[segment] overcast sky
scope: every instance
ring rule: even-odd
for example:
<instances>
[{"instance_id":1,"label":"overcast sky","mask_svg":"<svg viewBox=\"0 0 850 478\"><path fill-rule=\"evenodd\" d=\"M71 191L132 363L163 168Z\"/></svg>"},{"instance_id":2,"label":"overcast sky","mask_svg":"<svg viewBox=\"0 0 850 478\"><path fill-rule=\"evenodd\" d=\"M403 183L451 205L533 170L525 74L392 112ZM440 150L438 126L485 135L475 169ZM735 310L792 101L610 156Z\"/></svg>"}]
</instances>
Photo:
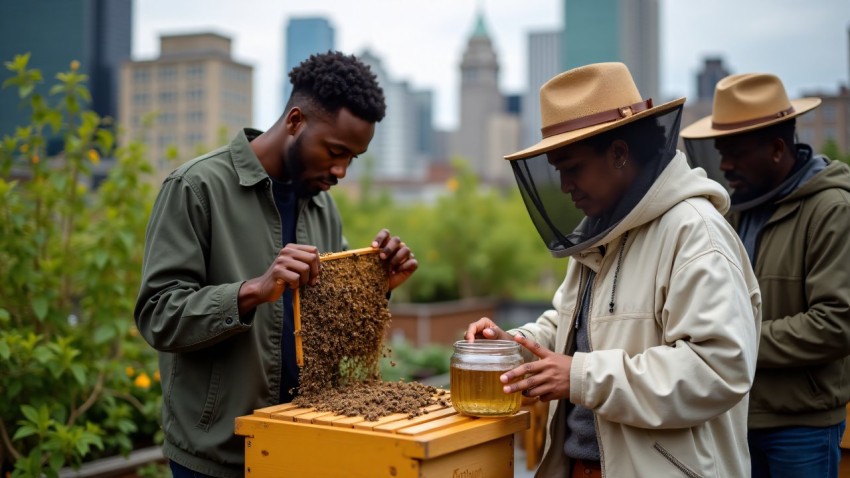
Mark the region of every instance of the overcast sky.
<instances>
[{"instance_id":1,"label":"overcast sky","mask_svg":"<svg viewBox=\"0 0 850 478\"><path fill-rule=\"evenodd\" d=\"M459 86L458 66L480 6L500 61L502 90L508 94L525 91L527 32L556 30L562 27L562 0L433 0L413 2L401 0L312 0L305 2L274 0L134 0L133 59L149 59L158 55L160 34L211 31L233 38L234 59L254 66L254 126L265 130L281 113L283 39L286 23L291 16L320 15L329 18L336 31L336 48L355 55L367 48L380 57L392 79L408 81L414 88L435 90L435 125L440 128L456 128L458 112L457 93ZM661 89L666 98L695 95L694 78L705 56L721 56L731 72L764 71L780 75L792 97L814 89L835 93L839 84L848 84L848 28L850 24L850 0L661 0Z\"/></svg>"}]
</instances>

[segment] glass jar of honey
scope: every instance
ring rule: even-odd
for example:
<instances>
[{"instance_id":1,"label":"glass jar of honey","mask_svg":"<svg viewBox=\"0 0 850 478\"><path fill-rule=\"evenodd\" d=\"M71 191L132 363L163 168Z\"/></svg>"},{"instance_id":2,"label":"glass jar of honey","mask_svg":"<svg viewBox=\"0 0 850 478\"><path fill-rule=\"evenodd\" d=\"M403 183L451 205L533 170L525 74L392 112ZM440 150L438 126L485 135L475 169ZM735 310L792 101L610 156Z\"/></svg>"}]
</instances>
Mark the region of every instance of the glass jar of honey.
<instances>
[{"instance_id":1,"label":"glass jar of honey","mask_svg":"<svg viewBox=\"0 0 850 478\"><path fill-rule=\"evenodd\" d=\"M483 417L504 416L511 415L519 411L521 404L520 392L505 394L499 376L522 364L523 358L520 353L520 345L516 342L504 340L479 340L474 342L459 341L454 344L454 352L451 358L450 371L450 379L451 399L454 407L460 414Z\"/></svg>"}]
</instances>

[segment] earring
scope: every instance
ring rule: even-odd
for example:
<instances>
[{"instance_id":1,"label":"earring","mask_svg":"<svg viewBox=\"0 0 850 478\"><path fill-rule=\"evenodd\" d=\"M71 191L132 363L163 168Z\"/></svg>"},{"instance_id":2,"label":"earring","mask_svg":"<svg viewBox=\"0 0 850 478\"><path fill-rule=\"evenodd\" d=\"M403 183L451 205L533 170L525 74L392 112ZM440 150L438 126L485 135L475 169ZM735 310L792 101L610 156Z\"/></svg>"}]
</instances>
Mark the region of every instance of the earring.
<instances>
[{"instance_id":1,"label":"earring","mask_svg":"<svg viewBox=\"0 0 850 478\"><path fill-rule=\"evenodd\" d=\"M624 167L628 160L627 158L624 158L620 164L614 164L615 169L621 169ZM618 159L621 157L619 156L616 158Z\"/></svg>"}]
</instances>

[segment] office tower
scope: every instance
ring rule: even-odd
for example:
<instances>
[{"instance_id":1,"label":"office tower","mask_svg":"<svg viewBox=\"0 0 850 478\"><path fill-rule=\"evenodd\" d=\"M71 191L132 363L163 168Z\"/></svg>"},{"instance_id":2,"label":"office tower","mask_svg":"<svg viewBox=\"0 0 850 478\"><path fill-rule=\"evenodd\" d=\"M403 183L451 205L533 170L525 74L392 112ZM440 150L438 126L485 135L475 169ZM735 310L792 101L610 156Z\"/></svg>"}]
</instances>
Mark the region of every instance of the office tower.
<instances>
[{"instance_id":1,"label":"office tower","mask_svg":"<svg viewBox=\"0 0 850 478\"><path fill-rule=\"evenodd\" d=\"M548 32L533 32L528 34L527 57L527 72L528 88L523 102L521 115L523 129L520 141L520 147L526 147L532 145L541 139L541 126L539 96L540 87L547 81L563 71L561 63L562 59L562 31L552 31Z\"/></svg>"},{"instance_id":2,"label":"office tower","mask_svg":"<svg viewBox=\"0 0 850 478\"><path fill-rule=\"evenodd\" d=\"M311 54L322 53L335 49L335 29L325 17L299 17L290 19L286 27L284 45L283 96L281 112L283 111L291 93L291 85L288 74L295 67L308 58Z\"/></svg>"},{"instance_id":3,"label":"office tower","mask_svg":"<svg viewBox=\"0 0 850 478\"><path fill-rule=\"evenodd\" d=\"M565 70L593 63L613 61L620 61L627 65L641 94L646 98L652 97L659 105L662 101L659 84L659 0L564 0L563 66Z\"/></svg>"},{"instance_id":4,"label":"office tower","mask_svg":"<svg viewBox=\"0 0 850 478\"><path fill-rule=\"evenodd\" d=\"M127 62L121 68L121 123L130 138L140 139L145 143L160 178L164 177L174 166L204 151L228 143L240 128L250 126L253 120L252 99L252 66L234 61L231 55L231 39L214 33L164 35L160 39L160 55L157 59ZM177 163L168 162L167 149L175 147L178 153ZM145 126L145 117L155 117L151 126Z\"/></svg>"},{"instance_id":5,"label":"office tower","mask_svg":"<svg viewBox=\"0 0 850 478\"><path fill-rule=\"evenodd\" d=\"M80 72L89 76L88 85L92 98L91 108L102 116L118 117L118 84L120 64L130 57L132 30L132 0L43 0L13 1L0 1L0 16L3 20L0 30L0 61L11 61L16 54L31 53L30 66L41 70L44 81L37 91L45 96L56 81L56 73L68 71L73 60L80 61ZM0 136L13 133L15 128L29 123L29 117L14 88L0 89ZM8 71L1 78L7 77Z\"/></svg>"},{"instance_id":6,"label":"office tower","mask_svg":"<svg viewBox=\"0 0 850 478\"><path fill-rule=\"evenodd\" d=\"M367 160L371 162L369 174L376 180L387 180L398 179L415 180L423 176L431 153L430 138L432 134L432 93L427 90L420 91L412 89L408 82L394 79L390 76L379 57L368 50L357 56L361 61L370 67L384 93L386 105L386 115L382 121L376 124L374 136L366 154L356 160L349 173L354 177L364 174Z\"/></svg>"},{"instance_id":7,"label":"office tower","mask_svg":"<svg viewBox=\"0 0 850 478\"><path fill-rule=\"evenodd\" d=\"M489 180L490 173L489 148L490 121L497 115L504 111L504 101L498 87L499 67L498 59L482 15L479 11L473 31L468 40L460 66L461 73L460 102L460 123L454 137L452 155L461 157L469 162L473 171L484 181Z\"/></svg>"},{"instance_id":8,"label":"office tower","mask_svg":"<svg viewBox=\"0 0 850 478\"><path fill-rule=\"evenodd\" d=\"M833 93L821 90L811 91L805 91L801 93L801 97L818 97L823 101L819 107L803 115L797 117L797 135L800 142L810 144L816 152L821 152L827 142L831 142L845 155L850 153L850 88L844 85L840 85L837 92Z\"/></svg>"},{"instance_id":9,"label":"office tower","mask_svg":"<svg viewBox=\"0 0 850 478\"><path fill-rule=\"evenodd\" d=\"M704 100L712 101L714 96L715 85L723 78L730 75L730 73L723 64L722 58L718 57L710 57L704 59L703 69L697 74L697 100L701 101Z\"/></svg>"}]
</instances>

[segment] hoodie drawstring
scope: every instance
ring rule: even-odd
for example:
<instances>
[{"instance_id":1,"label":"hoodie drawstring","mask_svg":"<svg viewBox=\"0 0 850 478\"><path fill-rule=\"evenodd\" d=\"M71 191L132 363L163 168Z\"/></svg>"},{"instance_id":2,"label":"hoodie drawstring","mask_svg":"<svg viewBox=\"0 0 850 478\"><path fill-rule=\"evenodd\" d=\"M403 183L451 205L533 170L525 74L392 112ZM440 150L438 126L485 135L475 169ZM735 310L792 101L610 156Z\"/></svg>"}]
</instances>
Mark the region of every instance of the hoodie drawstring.
<instances>
[{"instance_id":1,"label":"hoodie drawstring","mask_svg":"<svg viewBox=\"0 0 850 478\"><path fill-rule=\"evenodd\" d=\"M626 231L623 236L621 241L617 264L615 270L612 290L611 295L611 300L609 304L609 313L613 313L615 305L615 294L618 276L620 269L621 265L626 242L628 237L628 231Z\"/></svg>"}]
</instances>

